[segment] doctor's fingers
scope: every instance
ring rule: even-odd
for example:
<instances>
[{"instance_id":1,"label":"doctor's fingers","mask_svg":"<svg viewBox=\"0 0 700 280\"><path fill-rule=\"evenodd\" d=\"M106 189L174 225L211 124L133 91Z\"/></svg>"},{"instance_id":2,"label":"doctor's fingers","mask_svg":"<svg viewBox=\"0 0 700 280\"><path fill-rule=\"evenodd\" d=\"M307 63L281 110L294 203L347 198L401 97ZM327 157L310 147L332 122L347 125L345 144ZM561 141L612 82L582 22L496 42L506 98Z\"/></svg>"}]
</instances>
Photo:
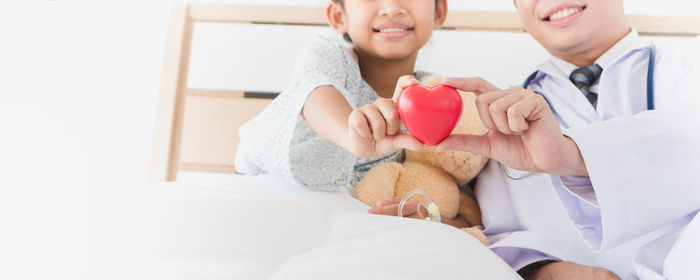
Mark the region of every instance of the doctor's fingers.
<instances>
[{"instance_id":1,"label":"doctor's fingers","mask_svg":"<svg viewBox=\"0 0 700 280\"><path fill-rule=\"evenodd\" d=\"M488 92L477 96L475 101L477 109L477 111L482 122L488 130L499 130L495 123L490 110L490 105L497 100L506 96L511 93L508 91L503 91L499 90L497 91Z\"/></svg>"},{"instance_id":2,"label":"doctor's fingers","mask_svg":"<svg viewBox=\"0 0 700 280\"><path fill-rule=\"evenodd\" d=\"M507 113L508 119L508 124L510 128L514 133L519 134L528 130L530 121L534 121L538 119L541 111L547 109L548 105L545 99L540 95L532 93L525 93L524 97L519 101L508 109Z\"/></svg>"},{"instance_id":3,"label":"doctor's fingers","mask_svg":"<svg viewBox=\"0 0 700 280\"><path fill-rule=\"evenodd\" d=\"M374 103L377 108L382 116L386 123L386 135L395 135L398 131L400 127L400 120L397 108L394 102L390 99L384 98L380 98Z\"/></svg>"},{"instance_id":4,"label":"doctor's fingers","mask_svg":"<svg viewBox=\"0 0 700 280\"><path fill-rule=\"evenodd\" d=\"M517 104L527 97L527 93L523 91L519 90L510 93L497 99L490 104L488 108L495 125L501 133L506 134L513 134L517 132L511 127L511 119L515 119L511 112L513 109L517 107ZM516 127L521 129L521 126Z\"/></svg>"},{"instance_id":5,"label":"doctor's fingers","mask_svg":"<svg viewBox=\"0 0 700 280\"><path fill-rule=\"evenodd\" d=\"M415 84L419 84L419 81L412 75L405 75L400 77L398 81L396 86L395 91L392 97L392 101L395 103L397 102L400 95L403 90L407 87Z\"/></svg>"},{"instance_id":6,"label":"doctor's fingers","mask_svg":"<svg viewBox=\"0 0 700 280\"><path fill-rule=\"evenodd\" d=\"M473 78L443 78L442 83L462 91L473 92L478 95L488 92L497 91L501 90L499 88L487 81L478 77Z\"/></svg>"},{"instance_id":7,"label":"doctor's fingers","mask_svg":"<svg viewBox=\"0 0 700 280\"><path fill-rule=\"evenodd\" d=\"M375 140L379 140L383 139L386 135L387 129L387 123L380 111L374 104L368 104L363 106L359 109L364 115L367 120L372 131L372 134Z\"/></svg>"},{"instance_id":8,"label":"doctor's fingers","mask_svg":"<svg viewBox=\"0 0 700 280\"><path fill-rule=\"evenodd\" d=\"M454 134L449 136L442 141L436 146L436 150L439 151L454 150L470 152L480 154L490 158L492 158L491 146L489 141L486 135L472 135Z\"/></svg>"}]
</instances>

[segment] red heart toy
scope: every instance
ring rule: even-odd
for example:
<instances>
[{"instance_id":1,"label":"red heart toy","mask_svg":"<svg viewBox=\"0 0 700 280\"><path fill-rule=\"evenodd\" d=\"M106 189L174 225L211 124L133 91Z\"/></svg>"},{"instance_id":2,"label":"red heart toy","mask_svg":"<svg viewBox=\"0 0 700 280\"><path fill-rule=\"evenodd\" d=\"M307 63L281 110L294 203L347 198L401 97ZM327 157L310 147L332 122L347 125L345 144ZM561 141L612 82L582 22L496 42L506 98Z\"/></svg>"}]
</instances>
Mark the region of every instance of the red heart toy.
<instances>
[{"instance_id":1,"label":"red heart toy","mask_svg":"<svg viewBox=\"0 0 700 280\"><path fill-rule=\"evenodd\" d=\"M406 87L399 97L397 103L399 115L404 124L410 133L417 139L425 144L433 146L440 142L451 133L458 121L461 115L463 106L462 99L457 90L449 86L444 85L440 85L430 88L419 84Z\"/></svg>"}]
</instances>

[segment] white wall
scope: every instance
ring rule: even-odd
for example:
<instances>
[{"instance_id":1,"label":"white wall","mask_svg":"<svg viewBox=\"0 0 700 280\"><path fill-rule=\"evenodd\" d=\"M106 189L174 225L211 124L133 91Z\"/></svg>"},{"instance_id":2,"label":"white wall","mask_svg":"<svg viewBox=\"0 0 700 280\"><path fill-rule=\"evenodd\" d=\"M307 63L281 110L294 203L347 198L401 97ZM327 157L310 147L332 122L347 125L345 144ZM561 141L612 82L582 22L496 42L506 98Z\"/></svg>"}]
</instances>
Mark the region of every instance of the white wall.
<instances>
[{"instance_id":1,"label":"white wall","mask_svg":"<svg viewBox=\"0 0 700 280\"><path fill-rule=\"evenodd\" d=\"M289 26L264 26L200 23L195 26L195 33L188 85L192 88L269 91L280 92L287 84L294 66L294 58L305 43L315 35L322 32L333 32L327 27L304 28ZM417 68L449 76L482 76L499 86L506 87L520 84L527 75L532 72L537 64L548 56L545 50L526 34L503 33L499 34L471 32L446 32L438 31L424 48L419 57ZM511 1L449 1L451 9L492 10L515 10ZM647 6L628 5L628 10L644 10ZM640 2L628 1L627 3L636 4ZM668 40L662 40L661 44L666 44ZM520 63L507 63L512 61ZM319 1L323 5L325 1Z\"/></svg>"},{"instance_id":2,"label":"white wall","mask_svg":"<svg viewBox=\"0 0 700 280\"><path fill-rule=\"evenodd\" d=\"M103 189L146 180L155 112L170 4L175 0L121 0L115 1L89 0L5 0L0 3L0 192L0 247L1 279L17 279L8 275L20 275L25 279L79 279L82 274L81 260L83 247L85 219L95 218L85 214L91 207L84 199L100 193ZM626 5L629 13L683 15L697 15L697 2L690 0L627 0ZM468 68L470 61L499 63L506 60L472 54L461 57L465 64L434 63L431 56L463 46L434 44L432 51L421 63L444 70L445 74L480 75L478 69ZM454 9L513 10L511 0L451 0L449 5ZM192 2L251 4L262 5L325 5L326 0L213 0ZM194 58L201 66L191 82L226 87L226 79L207 71L207 57ZM272 46L271 52L285 57L293 56L293 51ZM201 37L200 49L217 48L216 42ZM276 69L275 75L285 75L290 67ZM532 44L526 51L538 52L538 56L545 55ZM284 85L283 78L269 89L277 89ZM504 84L511 80L500 80Z\"/></svg>"}]
</instances>

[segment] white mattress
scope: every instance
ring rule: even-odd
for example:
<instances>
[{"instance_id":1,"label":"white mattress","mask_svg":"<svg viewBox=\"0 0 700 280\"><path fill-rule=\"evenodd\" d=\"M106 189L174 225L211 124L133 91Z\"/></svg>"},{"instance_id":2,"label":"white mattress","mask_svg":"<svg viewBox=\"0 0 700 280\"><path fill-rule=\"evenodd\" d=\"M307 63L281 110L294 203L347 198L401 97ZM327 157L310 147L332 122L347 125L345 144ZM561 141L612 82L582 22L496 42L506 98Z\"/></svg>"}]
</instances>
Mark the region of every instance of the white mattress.
<instances>
[{"instance_id":1,"label":"white mattress","mask_svg":"<svg viewBox=\"0 0 700 280\"><path fill-rule=\"evenodd\" d=\"M92 214L91 238L89 243L89 278L112 279L434 279L516 279L520 278L504 262L470 235L450 226L418 220L365 214L367 206L352 198L348 192L312 192L272 176L213 175L209 176L183 176L180 182L154 185L126 186L121 190L105 194L102 210Z\"/></svg>"}]
</instances>

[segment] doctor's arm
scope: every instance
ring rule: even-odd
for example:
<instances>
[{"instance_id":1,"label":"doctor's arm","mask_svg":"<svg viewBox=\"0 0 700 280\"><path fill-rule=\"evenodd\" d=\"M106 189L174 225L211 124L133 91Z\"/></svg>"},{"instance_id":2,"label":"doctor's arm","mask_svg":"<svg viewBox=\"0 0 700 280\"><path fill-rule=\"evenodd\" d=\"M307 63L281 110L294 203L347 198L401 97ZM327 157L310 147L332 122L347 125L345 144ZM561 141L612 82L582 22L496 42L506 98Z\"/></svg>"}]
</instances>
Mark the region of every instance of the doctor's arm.
<instances>
[{"instance_id":1,"label":"doctor's arm","mask_svg":"<svg viewBox=\"0 0 700 280\"><path fill-rule=\"evenodd\" d=\"M700 100L700 58L697 63L686 72L666 105L655 110L643 112L633 116L615 118L608 121L573 128L565 131L578 145L587 164L590 178L600 215L599 224L603 232L603 240L592 243L593 247L602 250L622 243L671 223L683 223L683 219L700 208L700 190L697 186L697 172L700 168Z\"/></svg>"},{"instance_id":2,"label":"doctor's arm","mask_svg":"<svg viewBox=\"0 0 700 280\"><path fill-rule=\"evenodd\" d=\"M684 70L678 69L683 78L679 81L670 101L656 110L643 112L633 116L619 117L603 122L579 126L562 132L554 123L552 112L543 107L522 101L535 98L510 97L510 95L529 95L527 90L516 89L501 91L479 80L465 79L448 80L452 86L465 90L476 91L484 104L477 106L483 122L492 130L484 136L461 135L448 137L437 149L460 149L484 154L516 169L562 175L576 175L589 177L595 193L595 213L590 218L595 218L595 224L590 224L590 219L582 226L592 226L602 231L602 238L586 239L594 250L602 250L618 245L671 223L683 223L683 219L700 208L700 190L697 186L696 172L700 169L700 100L700 46ZM572 218L579 215L570 212ZM567 168L556 168L560 164Z\"/></svg>"},{"instance_id":3,"label":"doctor's arm","mask_svg":"<svg viewBox=\"0 0 700 280\"><path fill-rule=\"evenodd\" d=\"M564 132L577 142L588 166L592 188L595 192L598 215L596 226L603 230L602 240L593 239L587 240L592 247L603 250L664 227L681 227L700 207L700 189L698 185L697 172L700 168L700 91L700 37L697 37L691 52L686 56L682 65L658 69L667 71L666 79L674 77L673 91L662 87L662 95L656 97L663 101L656 110L642 112L634 116L614 118L608 121L572 128Z\"/></svg>"}]
</instances>

